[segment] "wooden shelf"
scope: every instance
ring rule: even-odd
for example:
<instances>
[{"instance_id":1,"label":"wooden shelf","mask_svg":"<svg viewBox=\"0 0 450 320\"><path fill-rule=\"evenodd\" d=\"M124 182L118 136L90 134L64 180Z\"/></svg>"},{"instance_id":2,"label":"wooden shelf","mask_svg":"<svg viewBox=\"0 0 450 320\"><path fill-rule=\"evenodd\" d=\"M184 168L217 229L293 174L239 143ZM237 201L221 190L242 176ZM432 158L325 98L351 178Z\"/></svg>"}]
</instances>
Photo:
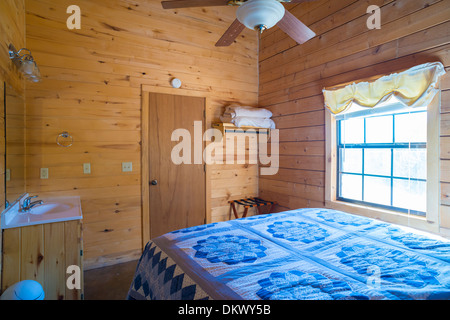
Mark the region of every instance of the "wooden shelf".
<instances>
[{"instance_id":1,"label":"wooden shelf","mask_svg":"<svg viewBox=\"0 0 450 320\"><path fill-rule=\"evenodd\" d=\"M236 127L234 124L230 123L226 123L218 122L219 123L214 123L213 122L212 127L221 131L222 135L224 135L228 133L245 133L249 130L255 131L256 134L264 134L268 135L268 139L270 139L270 133L271 129L267 128L264 128L249 126Z\"/></svg>"}]
</instances>

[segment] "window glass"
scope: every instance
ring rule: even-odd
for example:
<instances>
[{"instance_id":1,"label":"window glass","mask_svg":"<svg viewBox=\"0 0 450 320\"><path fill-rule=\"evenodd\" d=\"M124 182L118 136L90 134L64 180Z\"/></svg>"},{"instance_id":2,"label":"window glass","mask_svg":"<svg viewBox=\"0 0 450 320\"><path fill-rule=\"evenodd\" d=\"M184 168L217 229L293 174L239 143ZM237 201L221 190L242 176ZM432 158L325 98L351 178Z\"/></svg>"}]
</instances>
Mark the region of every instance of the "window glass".
<instances>
[{"instance_id":1,"label":"window glass","mask_svg":"<svg viewBox=\"0 0 450 320\"><path fill-rule=\"evenodd\" d=\"M354 118L352 119L344 120L340 121L340 131L341 129L340 136L341 137L340 144L353 144L364 143L364 118Z\"/></svg>"},{"instance_id":2,"label":"window glass","mask_svg":"<svg viewBox=\"0 0 450 320\"><path fill-rule=\"evenodd\" d=\"M426 143L427 139L427 112L419 112L417 113L411 113L401 114L395 115L395 141L402 143L417 142L421 142Z\"/></svg>"},{"instance_id":3,"label":"window glass","mask_svg":"<svg viewBox=\"0 0 450 320\"><path fill-rule=\"evenodd\" d=\"M408 209L424 212L426 212L426 181L403 180L395 179L393 181L393 205L397 207L410 208Z\"/></svg>"},{"instance_id":4,"label":"window glass","mask_svg":"<svg viewBox=\"0 0 450 320\"><path fill-rule=\"evenodd\" d=\"M341 174L341 181L340 185L341 191L341 196L345 198L356 200L362 200L362 175Z\"/></svg>"},{"instance_id":5,"label":"window glass","mask_svg":"<svg viewBox=\"0 0 450 320\"><path fill-rule=\"evenodd\" d=\"M384 205L389 206L391 201L391 184L390 186L391 179L389 178L374 177L370 176L364 176L364 201L366 202Z\"/></svg>"},{"instance_id":6,"label":"window glass","mask_svg":"<svg viewBox=\"0 0 450 320\"><path fill-rule=\"evenodd\" d=\"M389 116L382 116L370 117L366 118L366 143L393 143L393 118L390 114Z\"/></svg>"},{"instance_id":7,"label":"window glass","mask_svg":"<svg viewBox=\"0 0 450 320\"><path fill-rule=\"evenodd\" d=\"M393 175L396 177L410 178L417 179L426 179L427 175L427 154L426 149L422 148L415 149L397 149L393 150Z\"/></svg>"},{"instance_id":8,"label":"window glass","mask_svg":"<svg viewBox=\"0 0 450 320\"><path fill-rule=\"evenodd\" d=\"M383 149L376 148L372 149L365 149L364 152L364 173L366 174L379 175L390 176L391 172L391 149Z\"/></svg>"},{"instance_id":9,"label":"window glass","mask_svg":"<svg viewBox=\"0 0 450 320\"><path fill-rule=\"evenodd\" d=\"M339 158L341 163L341 172L354 173L362 173L362 149L346 149L342 148L340 152Z\"/></svg>"}]
</instances>

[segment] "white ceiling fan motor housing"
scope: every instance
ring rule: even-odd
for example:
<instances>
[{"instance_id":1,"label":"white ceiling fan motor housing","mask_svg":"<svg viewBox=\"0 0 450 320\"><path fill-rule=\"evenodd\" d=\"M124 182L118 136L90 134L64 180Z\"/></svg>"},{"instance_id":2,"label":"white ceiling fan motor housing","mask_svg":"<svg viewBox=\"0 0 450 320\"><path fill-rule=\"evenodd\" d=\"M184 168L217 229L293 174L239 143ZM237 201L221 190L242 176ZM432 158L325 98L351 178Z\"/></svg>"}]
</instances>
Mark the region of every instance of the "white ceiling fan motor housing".
<instances>
[{"instance_id":1,"label":"white ceiling fan motor housing","mask_svg":"<svg viewBox=\"0 0 450 320\"><path fill-rule=\"evenodd\" d=\"M279 2L275 0L249 0L239 7L237 11L237 19L248 28L254 30L261 30L268 29L272 27L278 23L283 17L285 13L285 9L283 5Z\"/></svg>"}]
</instances>

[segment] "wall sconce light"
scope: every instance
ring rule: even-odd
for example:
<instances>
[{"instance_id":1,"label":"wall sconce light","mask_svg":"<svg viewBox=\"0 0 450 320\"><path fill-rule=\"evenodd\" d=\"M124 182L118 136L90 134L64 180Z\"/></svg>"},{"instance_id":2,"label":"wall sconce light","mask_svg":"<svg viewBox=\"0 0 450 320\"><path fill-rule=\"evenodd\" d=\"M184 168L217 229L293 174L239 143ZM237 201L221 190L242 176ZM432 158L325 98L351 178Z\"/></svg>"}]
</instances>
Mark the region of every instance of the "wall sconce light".
<instances>
[{"instance_id":1,"label":"wall sconce light","mask_svg":"<svg viewBox=\"0 0 450 320\"><path fill-rule=\"evenodd\" d=\"M23 48L18 51L15 48L11 43L9 46L9 52L10 58L16 66L21 73L23 73L26 79L33 82L39 82L41 79L41 75L38 67L31 54L31 51L25 48ZM22 54L22 52L26 52Z\"/></svg>"}]
</instances>

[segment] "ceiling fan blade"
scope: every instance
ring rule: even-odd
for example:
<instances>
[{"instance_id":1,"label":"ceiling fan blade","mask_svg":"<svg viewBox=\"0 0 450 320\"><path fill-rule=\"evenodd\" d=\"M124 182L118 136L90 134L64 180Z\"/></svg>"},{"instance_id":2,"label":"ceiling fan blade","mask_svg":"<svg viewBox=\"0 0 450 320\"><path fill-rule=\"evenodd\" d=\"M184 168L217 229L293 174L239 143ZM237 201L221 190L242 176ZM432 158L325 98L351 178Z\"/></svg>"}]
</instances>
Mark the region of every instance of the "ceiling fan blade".
<instances>
[{"instance_id":1,"label":"ceiling fan blade","mask_svg":"<svg viewBox=\"0 0 450 320\"><path fill-rule=\"evenodd\" d=\"M228 4L229 0L177 0L173 1L162 1L161 3L163 8L166 9L186 8L193 7L197 7L218 6L224 6Z\"/></svg>"},{"instance_id":2,"label":"ceiling fan blade","mask_svg":"<svg viewBox=\"0 0 450 320\"><path fill-rule=\"evenodd\" d=\"M288 11L286 9L284 17L276 25L287 34L298 43L302 44L316 36L316 34L304 24Z\"/></svg>"},{"instance_id":3,"label":"ceiling fan blade","mask_svg":"<svg viewBox=\"0 0 450 320\"><path fill-rule=\"evenodd\" d=\"M218 41L215 46L218 47L231 45L243 30L246 27L237 19L235 19L228 29Z\"/></svg>"}]
</instances>

